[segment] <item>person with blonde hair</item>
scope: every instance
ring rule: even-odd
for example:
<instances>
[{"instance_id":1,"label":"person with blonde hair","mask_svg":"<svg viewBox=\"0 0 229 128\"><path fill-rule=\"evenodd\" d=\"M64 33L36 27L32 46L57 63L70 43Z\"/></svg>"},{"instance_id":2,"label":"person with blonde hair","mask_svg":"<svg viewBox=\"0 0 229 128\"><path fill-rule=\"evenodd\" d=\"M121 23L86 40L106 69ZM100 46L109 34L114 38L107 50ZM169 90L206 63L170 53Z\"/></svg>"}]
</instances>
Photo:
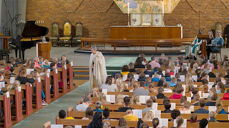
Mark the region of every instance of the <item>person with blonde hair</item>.
<instances>
[{"instance_id":1,"label":"person with blonde hair","mask_svg":"<svg viewBox=\"0 0 229 128\"><path fill-rule=\"evenodd\" d=\"M112 76L107 76L105 84L103 84L101 85L101 89L107 89L108 92L117 92L118 90L117 86L118 85L114 84Z\"/></svg>"},{"instance_id":2,"label":"person with blonde hair","mask_svg":"<svg viewBox=\"0 0 229 128\"><path fill-rule=\"evenodd\" d=\"M212 111L209 113L209 122L217 122L215 118L216 114L216 112Z\"/></svg>"},{"instance_id":3,"label":"person with blonde hair","mask_svg":"<svg viewBox=\"0 0 229 128\"><path fill-rule=\"evenodd\" d=\"M165 82L163 86L164 88L164 92L167 93L172 93L172 90L170 88L169 82Z\"/></svg>"},{"instance_id":4,"label":"person with blonde hair","mask_svg":"<svg viewBox=\"0 0 229 128\"><path fill-rule=\"evenodd\" d=\"M109 121L104 121L103 126L103 128L111 128L111 125Z\"/></svg>"},{"instance_id":5,"label":"person with blonde hair","mask_svg":"<svg viewBox=\"0 0 229 128\"><path fill-rule=\"evenodd\" d=\"M145 121L152 121L154 117L154 115L152 111L147 111L145 115L142 120Z\"/></svg>"},{"instance_id":6,"label":"person with blonde hair","mask_svg":"<svg viewBox=\"0 0 229 128\"><path fill-rule=\"evenodd\" d=\"M152 106L153 102L151 99L148 99L146 102L146 108L141 111L144 113L145 113L152 110Z\"/></svg>"},{"instance_id":7,"label":"person with blonde hair","mask_svg":"<svg viewBox=\"0 0 229 128\"><path fill-rule=\"evenodd\" d=\"M187 97L186 96L182 96L180 99L180 104L183 105L185 105L183 104L187 101Z\"/></svg>"},{"instance_id":8,"label":"person with blonde hair","mask_svg":"<svg viewBox=\"0 0 229 128\"><path fill-rule=\"evenodd\" d=\"M128 128L126 120L124 118L120 118L119 120L118 127L115 128Z\"/></svg>"},{"instance_id":9,"label":"person with blonde hair","mask_svg":"<svg viewBox=\"0 0 229 128\"><path fill-rule=\"evenodd\" d=\"M139 96L133 96L132 99L132 104L135 105L140 105L139 100Z\"/></svg>"},{"instance_id":10,"label":"person with blonde hair","mask_svg":"<svg viewBox=\"0 0 229 128\"><path fill-rule=\"evenodd\" d=\"M121 105L123 104L123 95L118 94L116 100L116 104Z\"/></svg>"},{"instance_id":11,"label":"person with blonde hair","mask_svg":"<svg viewBox=\"0 0 229 128\"><path fill-rule=\"evenodd\" d=\"M107 104L108 103L106 99L106 95L103 93L99 93L99 98L98 96L99 100L100 101L102 102L100 103Z\"/></svg>"},{"instance_id":12,"label":"person with blonde hair","mask_svg":"<svg viewBox=\"0 0 229 128\"><path fill-rule=\"evenodd\" d=\"M217 95L216 90L213 86L209 91L209 96L208 94L207 100L212 100L212 96L213 98L216 94ZM217 96L217 100L220 99L220 98L221 97Z\"/></svg>"},{"instance_id":13,"label":"person with blonde hair","mask_svg":"<svg viewBox=\"0 0 229 128\"><path fill-rule=\"evenodd\" d=\"M130 109L129 108L126 112L126 114L123 118L127 121L138 121L138 117L135 115L133 115L133 111Z\"/></svg>"},{"instance_id":14,"label":"person with blonde hair","mask_svg":"<svg viewBox=\"0 0 229 128\"><path fill-rule=\"evenodd\" d=\"M199 94L195 94L193 97L193 102L194 100L193 104L194 106L198 106L199 104L200 97Z\"/></svg>"},{"instance_id":15,"label":"person with blonde hair","mask_svg":"<svg viewBox=\"0 0 229 128\"><path fill-rule=\"evenodd\" d=\"M227 113L224 109L222 103L222 101L221 100L217 100L216 102L216 106L217 110L216 109L217 114L227 114Z\"/></svg>"},{"instance_id":16,"label":"person with blonde hair","mask_svg":"<svg viewBox=\"0 0 229 128\"><path fill-rule=\"evenodd\" d=\"M216 86L216 93L225 93L225 88L223 83L222 82L218 82Z\"/></svg>"},{"instance_id":17,"label":"person with blonde hair","mask_svg":"<svg viewBox=\"0 0 229 128\"><path fill-rule=\"evenodd\" d=\"M183 106L184 107L180 109L180 112L183 114L190 114L191 113L190 106L191 108L191 103L187 101L185 101Z\"/></svg>"}]
</instances>

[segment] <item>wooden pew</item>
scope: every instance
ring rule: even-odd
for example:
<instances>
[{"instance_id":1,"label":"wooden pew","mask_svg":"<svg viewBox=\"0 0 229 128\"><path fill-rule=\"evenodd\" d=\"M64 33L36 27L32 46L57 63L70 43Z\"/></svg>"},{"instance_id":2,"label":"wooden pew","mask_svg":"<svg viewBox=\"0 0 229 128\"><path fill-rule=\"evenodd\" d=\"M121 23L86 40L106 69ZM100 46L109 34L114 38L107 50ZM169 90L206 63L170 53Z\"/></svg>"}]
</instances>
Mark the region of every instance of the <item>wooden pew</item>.
<instances>
[{"instance_id":1,"label":"wooden pew","mask_svg":"<svg viewBox=\"0 0 229 128\"><path fill-rule=\"evenodd\" d=\"M116 95L114 96L121 95L129 95L131 98L133 96L133 92L107 92L107 95ZM169 97L173 95L175 93L164 93L165 96L169 98ZM224 93L218 93L218 95L221 99L223 97ZM186 98L187 97L191 97L191 93L185 93ZM150 93L149 96L155 96L158 94L154 93Z\"/></svg>"},{"instance_id":2,"label":"wooden pew","mask_svg":"<svg viewBox=\"0 0 229 128\"><path fill-rule=\"evenodd\" d=\"M22 95L21 90L22 92L21 87L21 86L15 89L17 90L14 90L15 92L15 99L16 113L16 121L21 121L23 119L22 106Z\"/></svg>"},{"instance_id":3,"label":"wooden pew","mask_svg":"<svg viewBox=\"0 0 229 128\"><path fill-rule=\"evenodd\" d=\"M45 100L48 105L51 101L51 97L50 90L51 87L50 82L50 73L46 73L45 76Z\"/></svg>"},{"instance_id":4,"label":"wooden pew","mask_svg":"<svg viewBox=\"0 0 229 128\"><path fill-rule=\"evenodd\" d=\"M4 118L4 128L10 128L12 124L11 113L11 109L10 98L10 94L11 93L7 92L3 95L0 95L0 102L3 102L3 106Z\"/></svg>"},{"instance_id":5,"label":"wooden pew","mask_svg":"<svg viewBox=\"0 0 229 128\"><path fill-rule=\"evenodd\" d=\"M71 120L67 119L57 119L56 122L56 124L61 124L65 126L69 126L80 125L84 127L88 126L91 121L92 120L87 120L75 119ZM209 122L208 125L209 128L218 127L223 128L227 128L229 124L229 123L225 122ZM127 123L128 127L133 128L135 128L137 125L137 121L127 121ZM187 122L187 128L195 128L199 127L199 123L193 123ZM120 121L116 120L112 120L108 122L112 123L111 124L111 127L116 127L118 126L118 122ZM168 124L168 126L169 128L174 126L174 125L173 121L169 121ZM146 121L143 123L147 123L149 127L152 127L152 122L150 121ZM44 128L48 128L50 127L46 127Z\"/></svg>"},{"instance_id":6,"label":"wooden pew","mask_svg":"<svg viewBox=\"0 0 229 128\"><path fill-rule=\"evenodd\" d=\"M35 81L36 93L36 109L38 109L38 110L42 108L42 102L41 89L41 79L39 76L38 80Z\"/></svg>"},{"instance_id":7,"label":"wooden pew","mask_svg":"<svg viewBox=\"0 0 229 128\"><path fill-rule=\"evenodd\" d=\"M58 76L58 69L56 69L52 72L53 78L53 89L54 95L54 99L57 99L59 96L59 89Z\"/></svg>"},{"instance_id":8,"label":"wooden pew","mask_svg":"<svg viewBox=\"0 0 229 128\"><path fill-rule=\"evenodd\" d=\"M85 112L77 111L71 111L73 112L68 112L68 116L71 117L75 118L80 119L84 117L85 117ZM110 112L110 116L108 116L112 119L119 119L126 115L126 113L124 112ZM217 114L216 116L216 120L223 121L228 121L228 114ZM171 113L161 113L161 118L172 119L171 117ZM208 120L209 116L208 114L197 114L197 119L200 120L203 118L207 118ZM191 114L181 114L181 115L184 119L188 119L189 121ZM146 114L143 114L143 118L144 116Z\"/></svg>"},{"instance_id":9,"label":"wooden pew","mask_svg":"<svg viewBox=\"0 0 229 128\"><path fill-rule=\"evenodd\" d=\"M67 93L68 90L67 85L67 67L65 64L62 68L62 77L63 87L62 87L64 95L66 93Z\"/></svg>"},{"instance_id":10,"label":"wooden pew","mask_svg":"<svg viewBox=\"0 0 229 128\"><path fill-rule=\"evenodd\" d=\"M24 85L23 84L22 89L26 89L25 90L26 95L25 93L26 98L25 96L26 100L26 115L31 115L33 113L32 102L32 88L33 88L31 84L28 83Z\"/></svg>"},{"instance_id":11,"label":"wooden pew","mask_svg":"<svg viewBox=\"0 0 229 128\"><path fill-rule=\"evenodd\" d=\"M69 80L69 87L71 91L74 87L73 78L73 62L69 62L71 63L68 65L68 72L69 76L68 74Z\"/></svg>"},{"instance_id":12,"label":"wooden pew","mask_svg":"<svg viewBox=\"0 0 229 128\"><path fill-rule=\"evenodd\" d=\"M107 108L112 111L117 111L119 107L125 107L123 105L119 105L109 104L105 104L104 103L103 108ZM142 109L146 108L146 105L130 105L131 108L136 109ZM164 105L158 105L158 108L156 109L163 111L165 110ZM182 106L176 105L176 109L180 109L184 107ZM200 108L199 107L199 106L194 106L194 111ZM225 111L229 112L228 111L228 106L224 107L223 107ZM92 104L88 106L93 107L91 108L95 109L95 106ZM208 110L209 108L209 106L205 106L204 109Z\"/></svg>"}]
</instances>

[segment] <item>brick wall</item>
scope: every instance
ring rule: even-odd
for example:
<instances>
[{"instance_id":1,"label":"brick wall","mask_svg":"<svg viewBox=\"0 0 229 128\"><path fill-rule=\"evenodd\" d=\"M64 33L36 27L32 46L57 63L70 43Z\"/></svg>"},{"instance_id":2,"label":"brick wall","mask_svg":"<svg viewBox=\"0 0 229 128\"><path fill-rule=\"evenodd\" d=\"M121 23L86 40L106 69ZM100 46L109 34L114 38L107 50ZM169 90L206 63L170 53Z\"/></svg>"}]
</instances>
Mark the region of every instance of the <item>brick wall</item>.
<instances>
[{"instance_id":1,"label":"brick wall","mask_svg":"<svg viewBox=\"0 0 229 128\"><path fill-rule=\"evenodd\" d=\"M74 26L79 21L83 23L84 29L84 36L89 37L109 37L109 26L116 25L127 25L127 15L122 13L115 3L111 0L27 0L27 20L43 20L45 23L40 25L48 27L51 32L51 25L54 21L60 24L60 30L66 20L70 20ZM192 37L196 35L199 29L199 24L200 22L200 27L205 34L209 30L215 28L215 22L221 22L224 26L229 22L227 19L229 16L229 0L182 0L171 14L165 14L165 25L171 25L182 24L184 27L184 37ZM199 19L199 14L201 18Z\"/></svg>"}]
</instances>

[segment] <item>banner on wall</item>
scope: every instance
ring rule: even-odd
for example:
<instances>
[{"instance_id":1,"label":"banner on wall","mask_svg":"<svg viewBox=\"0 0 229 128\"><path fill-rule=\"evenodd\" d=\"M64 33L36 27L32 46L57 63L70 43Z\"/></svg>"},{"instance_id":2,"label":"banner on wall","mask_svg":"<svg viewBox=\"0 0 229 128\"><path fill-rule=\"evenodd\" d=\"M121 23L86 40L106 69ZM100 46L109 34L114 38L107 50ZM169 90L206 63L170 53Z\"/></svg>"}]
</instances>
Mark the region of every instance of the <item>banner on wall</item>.
<instances>
[{"instance_id":1,"label":"banner on wall","mask_svg":"<svg viewBox=\"0 0 229 128\"><path fill-rule=\"evenodd\" d=\"M177 5L180 1L181 0L114 0L115 4L116 3L123 13L156 13L171 13L173 10ZM129 3L129 7L128 5Z\"/></svg>"}]
</instances>

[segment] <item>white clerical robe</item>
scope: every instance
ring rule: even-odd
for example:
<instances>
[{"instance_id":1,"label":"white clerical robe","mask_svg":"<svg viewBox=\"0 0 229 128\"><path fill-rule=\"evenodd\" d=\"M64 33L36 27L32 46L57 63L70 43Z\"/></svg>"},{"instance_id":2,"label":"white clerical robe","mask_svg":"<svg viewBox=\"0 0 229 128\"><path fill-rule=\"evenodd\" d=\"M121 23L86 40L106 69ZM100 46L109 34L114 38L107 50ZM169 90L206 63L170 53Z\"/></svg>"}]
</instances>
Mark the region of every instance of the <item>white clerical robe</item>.
<instances>
[{"instance_id":1,"label":"white clerical robe","mask_svg":"<svg viewBox=\"0 0 229 128\"><path fill-rule=\"evenodd\" d=\"M94 54L92 53L90 57L89 64L89 68L90 72L89 73L89 77L91 88L91 89L94 88L100 88L101 85L105 83L107 75L105 61L105 59L101 52L97 51L96 50L96 54Z\"/></svg>"}]
</instances>

